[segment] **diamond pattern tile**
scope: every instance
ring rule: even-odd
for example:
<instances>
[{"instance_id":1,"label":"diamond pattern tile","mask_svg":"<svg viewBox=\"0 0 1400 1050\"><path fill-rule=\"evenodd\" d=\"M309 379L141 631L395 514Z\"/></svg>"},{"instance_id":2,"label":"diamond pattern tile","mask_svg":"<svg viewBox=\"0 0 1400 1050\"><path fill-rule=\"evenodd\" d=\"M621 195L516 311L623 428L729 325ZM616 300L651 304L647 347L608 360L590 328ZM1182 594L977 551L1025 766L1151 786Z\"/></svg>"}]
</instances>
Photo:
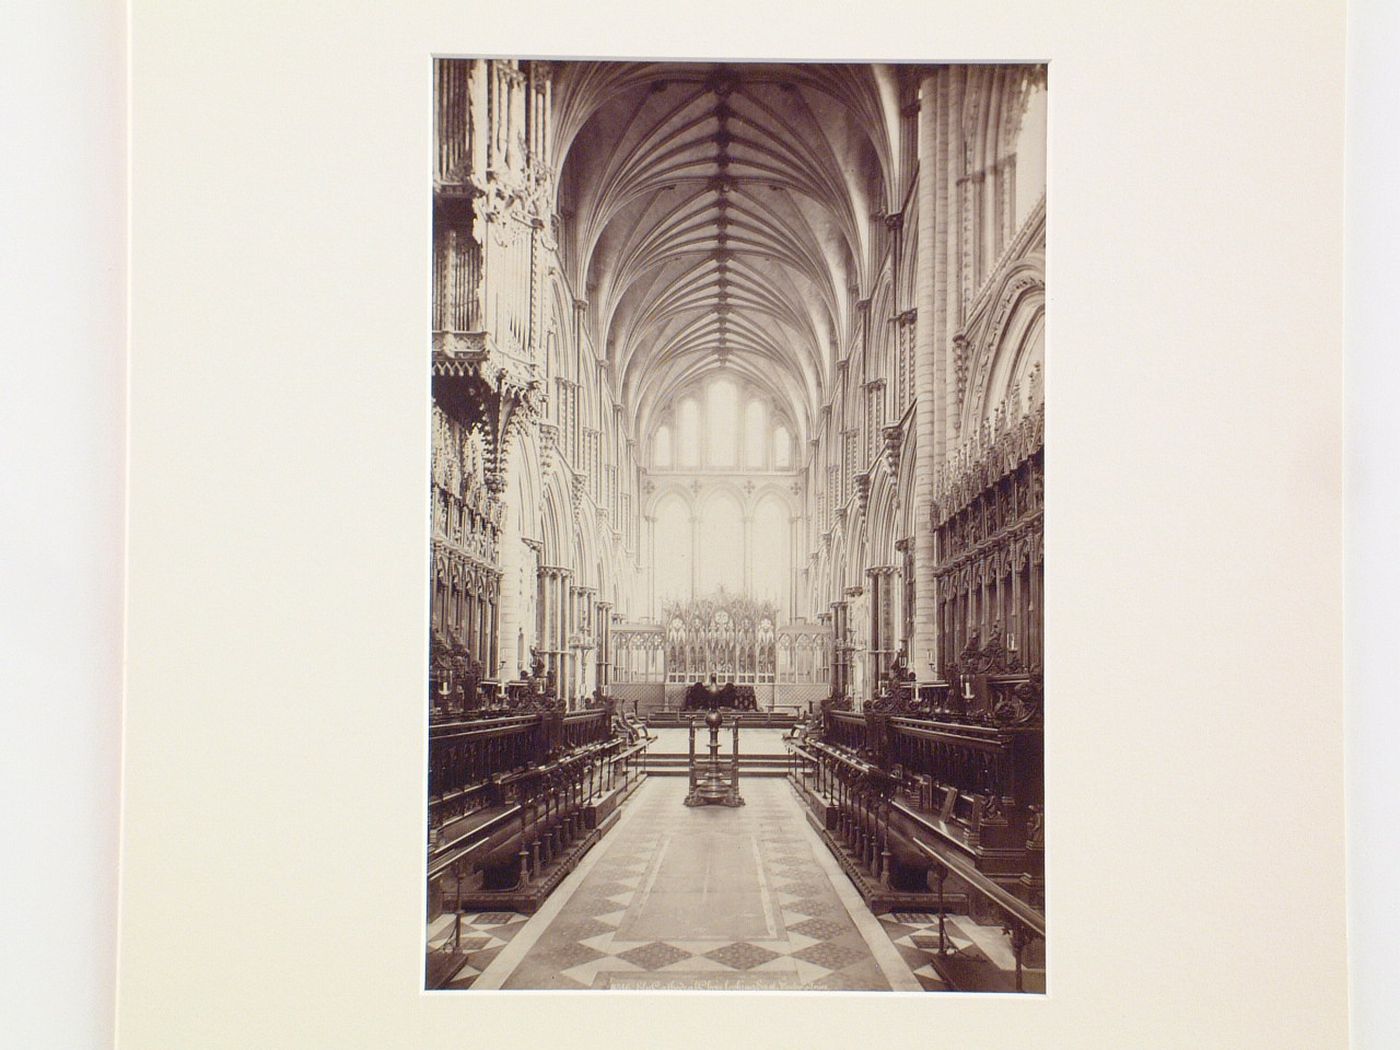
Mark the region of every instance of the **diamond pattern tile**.
<instances>
[{"instance_id":1,"label":"diamond pattern tile","mask_svg":"<svg viewBox=\"0 0 1400 1050\"><path fill-rule=\"evenodd\" d=\"M566 969L604 957L605 953L584 944L568 940L562 940L539 954L539 958L557 966L561 969Z\"/></svg>"},{"instance_id":2,"label":"diamond pattern tile","mask_svg":"<svg viewBox=\"0 0 1400 1050\"><path fill-rule=\"evenodd\" d=\"M862 958L864 953L855 949L828 941L812 945L799 951L792 953L794 957L834 970L839 969Z\"/></svg>"},{"instance_id":3,"label":"diamond pattern tile","mask_svg":"<svg viewBox=\"0 0 1400 1050\"><path fill-rule=\"evenodd\" d=\"M815 897L800 898L785 906L787 910L799 914L815 917L828 916L837 913L840 906L838 902Z\"/></svg>"},{"instance_id":4,"label":"diamond pattern tile","mask_svg":"<svg viewBox=\"0 0 1400 1050\"><path fill-rule=\"evenodd\" d=\"M704 954L708 957L736 969L747 970L778 957L779 953L745 942L734 942Z\"/></svg>"},{"instance_id":5,"label":"diamond pattern tile","mask_svg":"<svg viewBox=\"0 0 1400 1050\"><path fill-rule=\"evenodd\" d=\"M577 916L583 916L596 917L613 913L620 913L623 907L615 901L602 897L595 898L591 897L582 901L571 901L568 910Z\"/></svg>"},{"instance_id":6,"label":"diamond pattern tile","mask_svg":"<svg viewBox=\"0 0 1400 1050\"><path fill-rule=\"evenodd\" d=\"M559 933L568 938L582 942L594 937L615 932L614 926L590 916L566 923L559 923L556 928Z\"/></svg>"},{"instance_id":7,"label":"diamond pattern tile","mask_svg":"<svg viewBox=\"0 0 1400 1050\"><path fill-rule=\"evenodd\" d=\"M809 918L799 923L788 925L789 930L820 941L830 940L850 930L850 925L821 918Z\"/></svg>"},{"instance_id":8,"label":"diamond pattern tile","mask_svg":"<svg viewBox=\"0 0 1400 1050\"><path fill-rule=\"evenodd\" d=\"M664 942L653 942L619 953L617 957L648 970L655 970L690 957L690 953Z\"/></svg>"},{"instance_id":9,"label":"diamond pattern tile","mask_svg":"<svg viewBox=\"0 0 1400 1050\"><path fill-rule=\"evenodd\" d=\"M902 913L881 916L880 931L895 949L877 959L850 916L833 880L841 878L810 830L791 786L779 779L751 778L740 783L749 805L738 810L684 808L685 779L649 779L625 806L622 823L604 839L602 851L585 859L582 873L548 921L506 913L487 913L465 939L500 933L495 945L473 953L469 962L485 975L467 974L457 987L514 988L669 988L886 990L891 987L945 989L944 982L919 970L932 959L910 939L936 936L937 915ZM524 952L501 954L502 945L526 930ZM764 934L764 914L772 924Z\"/></svg>"}]
</instances>

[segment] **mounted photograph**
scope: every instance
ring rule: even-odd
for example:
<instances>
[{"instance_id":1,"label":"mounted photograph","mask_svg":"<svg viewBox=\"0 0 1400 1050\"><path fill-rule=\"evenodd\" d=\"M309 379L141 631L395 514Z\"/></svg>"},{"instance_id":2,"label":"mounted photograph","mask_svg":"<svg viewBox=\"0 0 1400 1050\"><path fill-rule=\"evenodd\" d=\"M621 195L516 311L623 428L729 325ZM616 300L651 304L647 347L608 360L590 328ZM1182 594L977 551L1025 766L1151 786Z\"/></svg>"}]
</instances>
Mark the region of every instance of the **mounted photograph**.
<instances>
[{"instance_id":1,"label":"mounted photograph","mask_svg":"<svg viewBox=\"0 0 1400 1050\"><path fill-rule=\"evenodd\" d=\"M431 345L421 348L431 390L431 559L424 575L426 776L423 989L431 991L535 990L866 991L1044 994L1047 980L1044 589L1047 66L1034 64L838 64L434 58L432 170L422 173L431 222Z\"/></svg>"}]
</instances>

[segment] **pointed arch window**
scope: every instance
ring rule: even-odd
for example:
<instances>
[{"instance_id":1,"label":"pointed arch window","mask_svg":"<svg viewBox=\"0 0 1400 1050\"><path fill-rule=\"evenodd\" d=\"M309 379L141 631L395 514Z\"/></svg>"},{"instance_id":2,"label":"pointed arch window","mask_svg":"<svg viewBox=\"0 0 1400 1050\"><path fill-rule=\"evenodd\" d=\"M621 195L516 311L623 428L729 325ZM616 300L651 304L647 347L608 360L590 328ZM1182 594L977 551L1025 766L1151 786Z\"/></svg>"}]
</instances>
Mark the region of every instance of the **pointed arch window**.
<instances>
[{"instance_id":1,"label":"pointed arch window","mask_svg":"<svg viewBox=\"0 0 1400 1050\"><path fill-rule=\"evenodd\" d=\"M673 458L676 465L686 467L699 465L701 461L700 454L700 427L698 402L692 397L688 397L681 402L679 409L679 418L677 440Z\"/></svg>"},{"instance_id":2,"label":"pointed arch window","mask_svg":"<svg viewBox=\"0 0 1400 1050\"><path fill-rule=\"evenodd\" d=\"M776 469L783 470L791 469L792 465L791 458L791 435L785 426L780 425L775 428L774 435L774 465Z\"/></svg>"},{"instance_id":3,"label":"pointed arch window","mask_svg":"<svg viewBox=\"0 0 1400 1050\"><path fill-rule=\"evenodd\" d=\"M767 467L767 438L768 434L766 406L759 400L749 402L746 412L746 466L752 469L763 469Z\"/></svg>"},{"instance_id":4,"label":"pointed arch window","mask_svg":"<svg viewBox=\"0 0 1400 1050\"><path fill-rule=\"evenodd\" d=\"M657 468L668 469L673 466L673 459L671 429L669 425L663 425L657 429L653 446L653 465Z\"/></svg>"},{"instance_id":5,"label":"pointed arch window","mask_svg":"<svg viewBox=\"0 0 1400 1050\"><path fill-rule=\"evenodd\" d=\"M707 441L709 453L708 462L710 466L731 468L737 466L738 442L738 415L737 392L732 381L720 379L713 382L707 391Z\"/></svg>"}]
</instances>

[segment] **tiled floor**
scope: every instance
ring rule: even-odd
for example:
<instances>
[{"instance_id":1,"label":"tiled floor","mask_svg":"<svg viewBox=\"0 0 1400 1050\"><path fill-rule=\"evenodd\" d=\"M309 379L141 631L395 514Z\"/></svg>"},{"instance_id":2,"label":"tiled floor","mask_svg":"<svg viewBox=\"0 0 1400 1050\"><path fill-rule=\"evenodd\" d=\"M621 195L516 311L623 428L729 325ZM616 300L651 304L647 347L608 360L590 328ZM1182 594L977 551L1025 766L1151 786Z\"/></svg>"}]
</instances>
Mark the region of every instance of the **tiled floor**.
<instances>
[{"instance_id":1,"label":"tiled floor","mask_svg":"<svg viewBox=\"0 0 1400 1050\"><path fill-rule=\"evenodd\" d=\"M445 913L429 926L428 945L430 950L442 948L456 940L459 949L467 953L467 961L445 988L453 990L470 988L482 971L514 936L524 928L528 916L512 912L463 913L460 930L456 930L456 913Z\"/></svg>"},{"instance_id":2,"label":"tiled floor","mask_svg":"<svg viewBox=\"0 0 1400 1050\"><path fill-rule=\"evenodd\" d=\"M1014 991L1015 960L1008 939L999 927L979 926L966 917L949 915L945 922L942 966L946 975L956 981L959 990ZM933 961L941 949L937 913L897 913L880 914L879 919L885 932L926 990L949 990L948 982L934 969ZM1027 968L1023 976L1025 991L1044 991L1044 970Z\"/></svg>"},{"instance_id":3,"label":"tiled floor","mask_svg":"<svg viewBox=\"0 0 1400 1050\"><path fill-rule=\"evenodd\" d=\"M808 827L790 787L781 779L749 779L740 784L747 803L743 808L683 807L686 781L678 778L649 780L628 805L623 820L545 906L484 968L474 987L516 989L653 988L702 989L919 989L921 984Z\"/></svg>"},{"instance_id":4,"label":"tiled floor","mask_svg":"<svg viewBox=\"0 0 1400 1050\"><path fill-rule=\"evenodd\" d=\"M931 965L938 947L937 915L900 913L873 916L808 824L789 783L779 778L741 779L744 808L684 807L684 778L649 778L624 808L622 819L533 917L507 912L466 915L458 938L468 961L448 989L715 989L948 990ZM1014 962L1001 931L950 917L945 924L951 964L979 980L1008 978ZM445 915L429 929L430 946L440 945L454 936L454 915Z\"/></svg>"}]
</instances>

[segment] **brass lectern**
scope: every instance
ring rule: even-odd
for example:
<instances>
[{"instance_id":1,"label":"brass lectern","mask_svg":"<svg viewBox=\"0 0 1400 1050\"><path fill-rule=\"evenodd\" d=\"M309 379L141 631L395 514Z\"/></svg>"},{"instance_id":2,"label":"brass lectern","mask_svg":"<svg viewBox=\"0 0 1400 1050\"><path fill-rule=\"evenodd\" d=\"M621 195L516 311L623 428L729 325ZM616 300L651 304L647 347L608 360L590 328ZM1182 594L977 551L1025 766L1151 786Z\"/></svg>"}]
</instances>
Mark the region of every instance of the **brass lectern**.
<instances>
[{"instance_id":1,"label":"brass lectern","mask_svg":"<svg viewBox=\"0 0 1400 1050\"><path fill-rule=\"evenodd\" d=\"M709 728L708 759L696 759L696 730L699 722L691 719L689 727L689 792L685 800L685 806L697 806L711 803L734 807L746 804L738 792L739 728L737 717L731 722L733 752L726 769L719 758L719 731L723 721L722 713L712 709L704 716L704 724Z\"/></svg>"}]
</instances>

